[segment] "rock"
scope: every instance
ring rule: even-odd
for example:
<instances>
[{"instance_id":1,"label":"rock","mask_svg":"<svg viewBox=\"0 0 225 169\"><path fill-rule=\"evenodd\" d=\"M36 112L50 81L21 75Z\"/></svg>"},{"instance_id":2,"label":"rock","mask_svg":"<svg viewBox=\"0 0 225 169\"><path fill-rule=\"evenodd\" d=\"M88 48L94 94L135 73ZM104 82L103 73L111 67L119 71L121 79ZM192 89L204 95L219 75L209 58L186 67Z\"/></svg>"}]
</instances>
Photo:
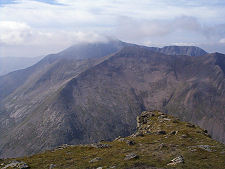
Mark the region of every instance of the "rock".
<instances>
[{"instance_id":1,"label":"rock","mask_svg":"<svg viewBox=\"0 0 225 169\"><path fill-rule=\"evenodd\" d=\"M140 121L140 117L138 115L136 119L137 123L137 127L138 129L141 125Z\"/></svg>"},{"instance_id":2,"label":"rock","mask_svg":"<svg viewBox=\"0 0 225 169\"><path fill-rule=\"evenodd\" d=\"M122 142L125 141L125 138L120 138L118 141Z\"/></svg>"},{"instance_id":3,"label":"rock","mask_svg":"<svg viewBox=\"0 0 225 169\"><path fill-rule=\"evenodd\" d=\"M167 118L162 119L165 121L171 121L171 119Z\"/></svg>"},{"instance_id":4,"label":"rock","mask_svg":"<svg viewBox=\"0 0 225 169\"><path fill-rule=\"evenodd\" d=\"M56 165L54 164L50 164L50 165L49 169L52 169L56 167Z\"/></svg>"},{"instance_id":5,"label":"rock","mask_svg":"<svg viewBox=\"0 0 225 169\"><path fill-rule=\"evenodd\" d=\"M124 160L138 159L140 157L138 155L134 153L131 153L126 155Z\"/></svg>"},{"instance_id":6,"label":"rock","mask_svg":"<svg viewBox=\"0 0 225 169\"><path fill-rule=\"evenodd\" d=\"M171 162L167 164L168 166L171 165L175 165L180 163L184 163L184 159L183 156L179 156L175 158L170 161Z\"/></svg>"},{"instance_id":7,"label":"rock","mask_svg":"<svg viewBox=\"0 0 225 169\"><path fill-rule=\"evenodd\" d=\"M175 123L179 123L179 120L176 119L171 122Z\"/></svg>"},{"instance_id":8,"label":"rock","mask_svg":"<svg viewBox=\"0 0 225 169\"><path fill-rule=\"evenodd\" d=\"M161 116L162 115L166 115L164 113L160 112L157 113L160 115Z\"/></svg>"},{"instance_id":9,"label":"rock","mask_svg":"<svg viewBox=\"0 0 225 169\"><path fill-rule=\"evenodd\" d=\"M123 140L125 139L120 136L119 136L115 139L113 140L116 141L120 141L122 139Z\"/></svg>"},{"instance_id":10,"label":"rock","mask_svg":"<svg viewBox=\"0 0 225 169\"><path fill-rule=\"evenodd\" d=\"M126 140L126 143L131 146L132 145L134 145L136 143L132 140Z\"/></svg>"},{"instance_id":11,"label":"rock","mask_svg":"<svg viewBox=\"0 0 225 169\"><path fill-rule=\"evenodd\" d=\"M188 135L184 134L180 136L183 138L188 138Z\"/></svg>"},{"instance_id":12,"label":"rock","mask_svg":"<svg viewBox=\"0 0 225 169\"><path fill-rule=\"evenodd\" d=\"M24 169L28 169L29 167L25 162L21 161L13 161L9 164L8 164L4 167L1 169L13 168Z\"/></svg>"},{"instance_id":13,"label":"rock","mask_svg":"<svg viewBox=\"0 0 225 169\"><path fill-rule=\"evenodd\" d=\"M167 118L167 115L163 115L165 114L161 115L158 117L159 119L162 118Z\"/></svg>"},{"instance_id":14,"label":"rock","mask_svg":"<svg viewBox=\"0 0 225 169\"><path fill-rule=\"evenodd\" d=\"M191 128L195 128L195 125L188 123L187 122L186 126Z\"/></svg>"},{"instance_id":15,"label":"rock","mask_svg":"<svg viewBox=\"0 0 225 169\"><path fill-rule=\"evenodd\" d=\"M145 112L142 112L140 116L138 116L136 120L137 120L137 128L139 128L142 124L146 124L148 120L148 118L149 118L155 115L153 112L143 111Z\"/></svg>"},{"instance_id":16,"label":"rock","mask_svg":"<svg viewBox=\"0 0 225 169\"><path fill-rule=\"evenodd\" d=\"M153 134L149 131L146 131L145 134Z\"/></svg>"},{"instance_id":17,"label":"rock","mask_svg":"<svg viewBox=\"0 0 225 169\"><path fill-rule=\"evenodd\" d=\"M107 148L111 147L111 145L98 143L96 144L91 144L92 147L97 148Z\"/></svg>"},{"instance_id":18,"label":"rock","mask_svg":"<svg viewBox=\"0 0 225 169\"><path fill-rule=\"evenodd\" d=\"M65 144L62 145L56 148L59 149L63 149L69 147L71 145Z\"/></svg>"},{"instance_id":19,"label":"rock","mask_svg":"<svg viewBox=\"0 0 225 169\"><path fill-rule=\"evenodd\" d=\"M88 162L91 163L97 162L103 159L99 158L101 157L97 157L93 159Z\"/></svg>"},{"instance_id":20,"label":"rock","mask_svg":"<svg viewBox=\"0 0 225 169\"><path fill-rule=\"evenodd\" d=\"M18 167L20 169L26 169L30 168L27 164L23 162L24 163L20 163Z\"/></svg>"},{"instance_id":21,"label":"rock","mask_svg":"<svg viewBox=\"0 0 225 169\"><path fill-rule=\"evenodd\" d=\"M177 131L172 131L168 134L173 135L175 135L179 132Z\"/></svg>"},{"instance_id":22,"label":"rock","mask_svg":"<svg viewBox=\"0 0 225 169\"><path fill-rule=\"evenodd\" d=\"M212 146L206 145L197 145L199 146L195 146L206 151L211 152L212 152L211 147Z\"/></svg>"},{"instance_id":23,"label":"rock","mask_svg":"<svg viewBox=\"0 0 225 169\"><path fill-rule=\"evenodd\" d=\"M120 136L118 137L113 141L121 141L121 142L125 140L125 139Z\"/></svg>"},{"instance_id":24,"label":"rock","mask_svg":"<svg viewBox=\"0 0 225 169\"><path fill-rule=\"evenodd\" d=\"M168 148L168 146L162 143L162 144L159 145L158 149L161 150L164 148Z\"/></svg>"},{"instance_id":25,"label":"rock","mask_svg":"<svg viewBox=\"0 0 225 169\"><path fill-rule=\"evenodd\" d=\"M99 167L96 169L103 169L103 167Z\"/></svg>"},{"instance_id":26,"label":"rock","mask_svg":"<svg viewBox=\"0 0 225 169\"><path fill-rule=\"evenodd\" d=\"M156 115L152 112L150 111L143 111L140 116L143 117L152 117Z\"/></svg>"},{"instance_id":27,"label":"rock","mask_svg":"<svg viewBox=\"0 0 225 169\"><path fill-rule=\"evenodd\" d=\"M143 137L144 136L143 132L139 131L138 131L132 135L130 136L135 137Z\"/></svg>"},{"instance_id":28,"label":"rock","mask_svg":"<svg viewBox=\"0 0 225 169\"><path fill-rule=\"evenodd\" d=\"M166 133L166 131L161 130L156 133L159 135L165 135Z\"/></svg>"}]
</instances>

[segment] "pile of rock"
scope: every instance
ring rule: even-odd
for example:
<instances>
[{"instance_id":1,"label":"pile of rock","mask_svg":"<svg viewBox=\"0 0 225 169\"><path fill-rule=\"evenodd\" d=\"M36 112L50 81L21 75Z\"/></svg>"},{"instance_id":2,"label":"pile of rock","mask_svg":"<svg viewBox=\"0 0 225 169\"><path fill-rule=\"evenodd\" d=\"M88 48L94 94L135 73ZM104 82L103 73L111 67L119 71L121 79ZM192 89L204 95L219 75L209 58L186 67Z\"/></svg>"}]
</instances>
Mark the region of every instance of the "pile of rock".
<instances>
[{"instance_id":1,"label":"pile of rock","mask_svg":"<svg viewBox=\"0 0 225 169\"><path fill-rule=\"evenodd\" d=\"M21 161L11 161L9 164L5 165L2 169L14 168L23 169L29 169L30 168L25 162Z\"/></svg>"},{"instance_id":2,"label":"pile of rock","mask_svg":"<svg viewBox=\"0 0 225 169\"><path fill-rule=\"evenodd\" d=\"M151 112L146 111L142 112L140 116L137 117L137 127L138 129L141 125L146 124L149 118L154 116L156 115L152 112Z\"/></svg>"}]
</instances>

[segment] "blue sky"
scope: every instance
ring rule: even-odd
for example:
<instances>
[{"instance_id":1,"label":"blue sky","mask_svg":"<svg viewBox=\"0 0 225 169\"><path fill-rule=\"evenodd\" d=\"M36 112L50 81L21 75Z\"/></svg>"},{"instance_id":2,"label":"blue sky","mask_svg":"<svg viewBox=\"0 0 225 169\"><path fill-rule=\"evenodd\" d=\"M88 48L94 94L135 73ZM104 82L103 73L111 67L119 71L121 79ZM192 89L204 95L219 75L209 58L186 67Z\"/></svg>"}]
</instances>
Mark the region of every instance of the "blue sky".
<instances>
[{"instance_id":1,"label":"blue sky","mask_svg":"<svg viewBox=\"0 0 225 169\"><path fill-rule=\"evenodd\" d=\"M64 5L56 1L52 0L35 0L35 1L44 3L54 5ZM20 3L20 1L16 0L0 0L0 5L2 6L8 4Z\"/></svg>"},{"instance_id":2,"label":"blue sky","mask_svg":"<svg viewBox=\"0 0 225 169\"><path fill-rule=\"evenodd\" d=\"M107 41L107 37L112 37L128 42L151 46L180 45L194 45L199 46L210 52L220 52L225 53L225 0L156 0L67 0L0 0L0 56L24 56L28 57L35 56L44 55L57 52L73 44L84 42L88 42Z\"/></svg>"}]
</instances>

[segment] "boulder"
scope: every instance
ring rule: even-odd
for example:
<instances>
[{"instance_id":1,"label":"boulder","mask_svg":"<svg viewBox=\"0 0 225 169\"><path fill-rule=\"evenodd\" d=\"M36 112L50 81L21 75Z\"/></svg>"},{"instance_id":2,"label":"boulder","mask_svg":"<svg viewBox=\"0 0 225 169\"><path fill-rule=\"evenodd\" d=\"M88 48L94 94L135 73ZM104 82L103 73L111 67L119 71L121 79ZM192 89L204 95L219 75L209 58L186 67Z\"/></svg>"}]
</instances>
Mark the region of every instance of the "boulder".
<instances>
[{"instance_id":1,"label":"boulder","mask_svg":"<svg viewBox=\"0 0 225 169\"><path fill-rule=\"evenodd\" d=\"M166 133L166 131L162 130L161 130L156 133L159 135L165 135Z\"/></svg>"},{"instance_id":2,"label":"boulder","mask_svg":"<svg viewBox=\"0 0 225 169\"><path fill-rule=\"evenodd\" d=\"M132 140L126 140L126 143L131 146L131 145L135 145L136 143Z\"/></svg>"},{"instance_id":3,"label":"boulder","mask_svg":"<svg viewBox=\"0 0 225 169\"><path fill-rule=\"evenodd\" d=\"M99 158L101 157L97 157L93 159L88 162L91 163L97 162L103 159Z\"/></svg>"},{"instance_id":4,"label":"boulder","mask_svg":"<svg viewBox=\"0 0 225 169\"><path fill-rule=\"evenodd\" d=\"M171 162L167 164L168 166L171 165L176 165L180 163L184 163L184 159L183 156L179 156L175 158L170 161Z\"/></svg>"},{"instance_id":5,"label":"boulder","mask_svg":"<svg viewBox=\"0 0 225 169\"><path fill-rule=\"evenodd\" d=\"M138 159L140 157L138 155L134 153L131 153L126 155L124 160Z\"/></svg>"},{"instance_id":6,"label":"boulder","mask_svg":"<svg viewBox=\"0 0 225 169\"><path fill-rule=\"evenodd\" d=\"M50 165L49 169L52 169L56 167L56 165L54 164L50 164Z\"/></svg>"}]
</instances>

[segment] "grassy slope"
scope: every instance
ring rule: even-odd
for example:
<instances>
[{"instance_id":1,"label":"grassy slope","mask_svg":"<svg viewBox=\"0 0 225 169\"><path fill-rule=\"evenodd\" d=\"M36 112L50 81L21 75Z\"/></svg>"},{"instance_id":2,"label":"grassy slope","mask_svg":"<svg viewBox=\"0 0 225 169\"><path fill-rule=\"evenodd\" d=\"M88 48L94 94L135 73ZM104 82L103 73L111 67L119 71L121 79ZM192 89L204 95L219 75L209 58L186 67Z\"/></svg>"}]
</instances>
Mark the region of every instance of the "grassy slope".
<instances>
[{"instance_id":1,"label":"grassy slope","mask_svg":"<svg viewBox=\"0 0 225 169\"><path fill-rule=\"evenodd\" d=\"M155 167L166 168L173 168L166 165L173 159L181 154L184 158L184 163L176 165L174 168L178 168L202 169L211 168L220 169L225 168L225 145L213 140L199 127L190 125L189 123L179 121L179 120L171 116L161 118L162 115L158 112L154 112L155 116L149 118L146 124L142 124L138 130L145 133L145 132L150 131L150 133L143 136L134 137L130 136L125 138L125 140L132 140L137 144L129 145L125 141L101 142L112 146L108 148L95 148L89 145L68 146L64 148L46 151L42 153L28 157L18 158L15 160L20 160L25 162L32 168L42 169L49 168L50 164L56 164L56 169L91 168L95 168L99 167L108 168L115 166L118 168L130 168L134 167L139 168ZM138 159L124 160L125 154L134 153L140 156ZM193 147L197 145L209 145L212 151L210 152L200 148ZM167 134L161 136L155 133L160 130L165 130ZM97 162L91 163L89 161L99 156L102 160ZM168 134L172 131L177 131L179 132L175 135ZM5 164L13 159L6 159Z\"/></svg>"}]
</instances>

